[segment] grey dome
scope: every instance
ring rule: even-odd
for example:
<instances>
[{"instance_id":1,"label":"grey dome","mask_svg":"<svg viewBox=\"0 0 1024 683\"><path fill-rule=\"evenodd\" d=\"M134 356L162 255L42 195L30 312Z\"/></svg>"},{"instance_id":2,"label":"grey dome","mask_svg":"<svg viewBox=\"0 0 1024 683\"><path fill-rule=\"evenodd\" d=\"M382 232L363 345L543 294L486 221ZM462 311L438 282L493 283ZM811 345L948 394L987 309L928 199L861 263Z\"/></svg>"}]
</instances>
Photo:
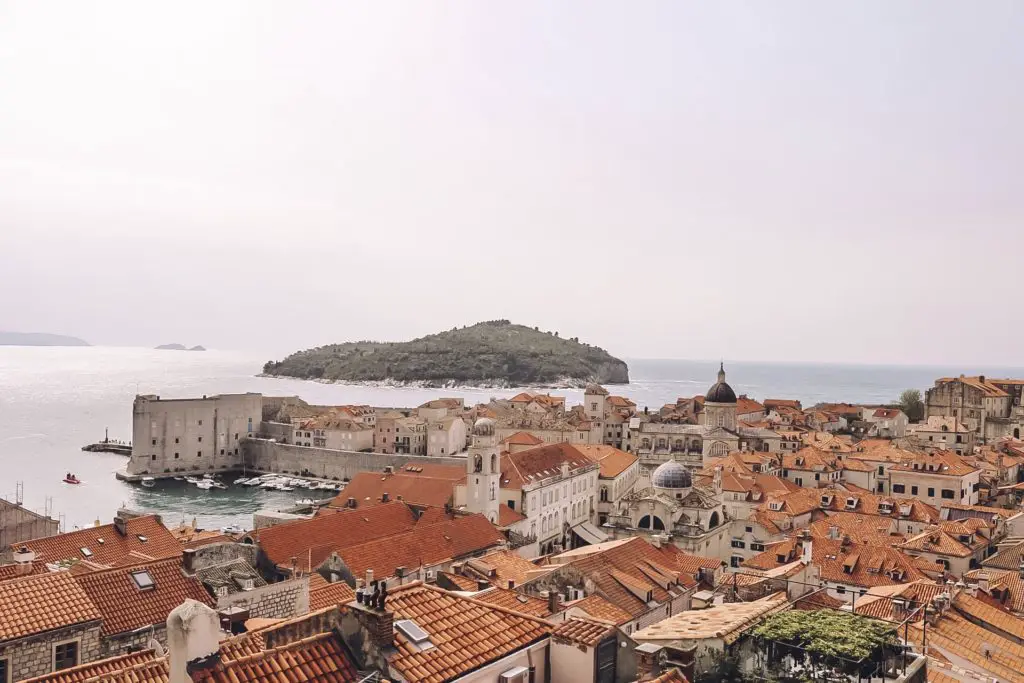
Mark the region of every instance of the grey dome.
<instances>
[{"instance_id":1,"label":"grey dome","mask_svg":"<svg viewBox=\"0 0 1024 683\"><path fill-rule=\"evenodd\" d=\"M731 387L725 380L725 376L724 365L721 365L718 374L718 380L708 391L705 397L706 402L721 403L737 403L737 398L735 393Z\"/></svg>"},{"instance_id":2,"label":"grey dome","mask_svg":"<svg viewBox=\"0 0 1024 683\"><path fill-rule=\"evenodd\" d=\"M653 487L657 488L672 489L692 488L692 476L690 470L677 461L670 460L657 467L653 473L651 479Z\"/></svg>"},{"instance_id":3,"label":"grey dome","mask_svg":"<svg viewBox=\"0 0 1024 683\"><path fill-rule=\"evenodd\" d=\"M484 417L478 419L474 424L472 432L475 436L493 436L495 433L495 420Z\"/></svg>"}]
</instances>

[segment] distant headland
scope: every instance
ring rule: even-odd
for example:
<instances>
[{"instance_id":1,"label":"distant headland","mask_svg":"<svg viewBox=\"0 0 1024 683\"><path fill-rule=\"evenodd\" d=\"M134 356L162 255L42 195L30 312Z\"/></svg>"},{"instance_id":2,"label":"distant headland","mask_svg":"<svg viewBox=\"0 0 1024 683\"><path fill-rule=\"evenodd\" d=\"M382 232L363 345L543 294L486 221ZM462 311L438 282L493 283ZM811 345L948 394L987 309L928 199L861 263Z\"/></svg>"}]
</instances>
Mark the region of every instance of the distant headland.
<instances>
[{"instance_id":1,"label":"distant headland","mask_svg":"<svg viewBox=\"0 0 1024 683\"><path fill-rule=\"evenodd\" d=\"M0 330L0 345L17 346L91 346L88 342L76 337L46 333L7 332Z\"/></svg>"},{"instance_id":2,"label":"distant headland","mask_svg":"<svg viewBox=\"0 0 1024 683\"><path fill-rule=\"evenodd\" d=\"M513 324L506 320L495 320L446 331L405 342L381 342L363 341L329 345L294 353L279 361L270 361L264 366L263 375L328 381L409 384L434 387L451 386L581 386L591 382L615 384L629 383L628 367L626 363L598 347L536 328Z\"/></svg>"},{"instance_id":3,"label":"distant headland","mask_svg":"<svg viewBox=\"0 0 1024 683\"><path fill-rule=\"evenodd\" d=\"M163 344L155 347L155 349L159 350L204 351L207 349L200 345L189 347L179 343L171 343L169 344Z\"/></svg>"}]
</instances>

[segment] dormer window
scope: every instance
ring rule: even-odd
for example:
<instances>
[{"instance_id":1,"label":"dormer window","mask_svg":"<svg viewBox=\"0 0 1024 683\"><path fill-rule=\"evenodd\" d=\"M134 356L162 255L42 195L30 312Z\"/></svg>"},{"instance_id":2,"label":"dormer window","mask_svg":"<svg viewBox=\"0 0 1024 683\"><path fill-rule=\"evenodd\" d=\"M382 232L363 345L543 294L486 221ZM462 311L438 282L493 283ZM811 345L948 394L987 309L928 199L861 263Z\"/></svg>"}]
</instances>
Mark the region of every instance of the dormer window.
<instances>
[{"instance_id":1,"label":"dormer window","mask_svg":"<svg viewBox=\"0 0 1024 683\"><path fill-rule=\"evenodd\" d=\"M221 598L228 596L228 587L224 585L221 585L216 587L214 592L216 597Z\"/></svg>"}]
</instances>

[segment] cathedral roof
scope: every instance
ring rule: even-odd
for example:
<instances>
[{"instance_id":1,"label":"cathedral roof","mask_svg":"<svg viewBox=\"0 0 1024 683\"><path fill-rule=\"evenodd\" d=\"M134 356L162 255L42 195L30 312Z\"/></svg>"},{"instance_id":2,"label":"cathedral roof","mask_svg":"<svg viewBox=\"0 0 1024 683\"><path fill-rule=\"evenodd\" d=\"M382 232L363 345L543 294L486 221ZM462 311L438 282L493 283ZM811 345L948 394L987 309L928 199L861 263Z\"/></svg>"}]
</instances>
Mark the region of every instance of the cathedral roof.
<instances>
[{"instance_id":1,"label":"cathedral roof","mask_svg":"<svg viewBox=\"0 0 1024 683\"><path fill-rule=\"evenodd\" d=\"M731 387L725 380L724 364L719 367L718 380L708 391L705 397L705 402L737 404L737 397L734 391Z\"/></svg>"}]
</instances>

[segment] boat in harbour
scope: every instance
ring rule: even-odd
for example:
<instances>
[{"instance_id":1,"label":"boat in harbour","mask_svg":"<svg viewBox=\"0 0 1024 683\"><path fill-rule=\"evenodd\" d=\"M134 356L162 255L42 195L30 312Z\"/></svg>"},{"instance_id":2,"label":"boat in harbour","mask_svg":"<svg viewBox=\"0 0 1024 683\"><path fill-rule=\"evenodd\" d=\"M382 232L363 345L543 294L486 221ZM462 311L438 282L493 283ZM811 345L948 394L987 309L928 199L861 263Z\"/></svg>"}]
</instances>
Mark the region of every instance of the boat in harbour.
<instances>
[{"instance_id":1,"label":"boat in harbour","mask_svg":"<svg viewBox=\"0 0 1024 683\"><path fill-rule=\"evenodd\" d=\"M146 476L142 478L141 483L142 487L151 488L155 487L155 482L156 482L155 478Z\"/></svg>"}]
</instances>

